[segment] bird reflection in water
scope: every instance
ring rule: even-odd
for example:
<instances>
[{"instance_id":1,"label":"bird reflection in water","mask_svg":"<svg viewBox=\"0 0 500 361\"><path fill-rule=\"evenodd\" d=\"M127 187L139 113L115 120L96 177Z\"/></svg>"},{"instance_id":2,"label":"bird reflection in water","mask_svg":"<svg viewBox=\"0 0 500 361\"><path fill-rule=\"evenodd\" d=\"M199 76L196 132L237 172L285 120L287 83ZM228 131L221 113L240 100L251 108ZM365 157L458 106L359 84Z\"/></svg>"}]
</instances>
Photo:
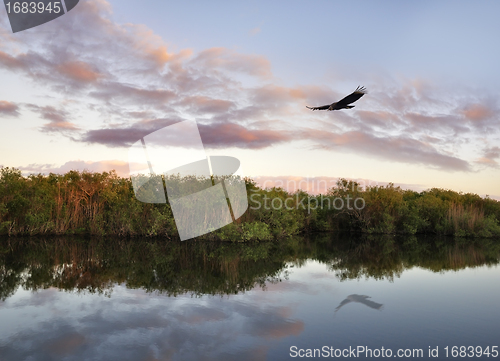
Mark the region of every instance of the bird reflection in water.
<instances>
[{"instance_id":1,"label":"bird reflection in water","mask_svg":"<svg viewBox=\"0 0 500 361\"><path fill-rule=\"evenodd\" d=\"M383 305L384 304L377 303L370 300L368 300L369 296L363 295L352 294L352 295L347 296L337 307L334 312L334 316L338 310L345 305L351 303L351 302L355 302L363 304L373 309L380 310L382 309Z\"/></svg>"}]
</instances>

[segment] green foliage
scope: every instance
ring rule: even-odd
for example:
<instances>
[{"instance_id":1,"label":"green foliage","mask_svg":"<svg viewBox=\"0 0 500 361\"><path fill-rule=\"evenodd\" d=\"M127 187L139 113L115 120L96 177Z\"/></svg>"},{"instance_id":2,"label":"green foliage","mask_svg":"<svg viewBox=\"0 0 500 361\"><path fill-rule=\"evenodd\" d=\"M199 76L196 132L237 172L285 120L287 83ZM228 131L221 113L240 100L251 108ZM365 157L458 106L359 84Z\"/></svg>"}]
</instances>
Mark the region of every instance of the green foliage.
<instances>
[{"instance_id":1,"label":"green foliage","mask_svg":"<svg viewBox=\"0 0 500 361\"><path fill-rule=\"evenodd\" d=\"M265 241L272 240L273 236L270 230L270 226L264 223L258 221L254 222L242 224L242 240L247 241L252 240Z\"/></svg>"},{"instance_id":2,"label":"green foliage","mask_svg":"<svg viewBox=\"0 0 500 361\"><path fill-rule=\"evenodd\" d=\"M487 198L482 198L477 195L460 193L448 190L434 188L420 193L409 190L404 190L393 185L368 187L362 190L358 183L341 179L336 186L329 190L328 196L345 199L350 195L350 199L363 198L365 206L361 209L328 209L326 213L333 229L342 230L355 230L368 233L391 234L427 234L450 235L458 237L500 237L499 219L500 209L500 202Z\"/></svg>"},{"instance_id":3,"label":"green foliage","mask_svg":"<svg viewBox=\"0 0 500 361\"><path fill-rule=\"evenodd\" d=\"M245 179L249 208L241 217L231 224L201 237L199 239L234 241L264 241L290 237L301 233L345 230L373 234L427 234L450 235L458 237L500 237L500 202L473 194L435 188L421 192L402 189L393 185L361 187L359 183L342 179L325 194L313 196L301 191L291 193L281 188L262 189L250 179ZM135 198L131 179L118 177L114 172L95 173L71 171L62 175L55 174L22 176L19 170L11 168L0 168L0 234L15 235L63 235L68 234L113 235L125 237L149 236L177 239L178 233L170 204L142 203ZM193 177L173 177L163 178L171 191L179 196L191 194L222 180L217 178L205 179ZM145 192L154 192L153 188L145 187ZM209 218L218 216L207 213ZM193 202L193 207L201 206Z\"/></svg>"},{"instance_id":4,"label":"green foliage","mask_svg":"<svg viewBox=\"0 0 500 361\"><path fill-rule=\"evenodd\" d=\"M242 218L242 222L247 223L255 223L255 226L247 226L247 229L252 229L261 234L267 234L269 231L273 237L278 238L285 237L298 234L305 230L308 217L308 212L307 208L308 202L308 195L303 192L297 192L292 194L280 188L262 189L251 183L251 186L247 188L249 195L249 208ZM262 224L269 226L265 229ZM266 235L262 240L267 238Z\"/></svg>"}]
</instances>

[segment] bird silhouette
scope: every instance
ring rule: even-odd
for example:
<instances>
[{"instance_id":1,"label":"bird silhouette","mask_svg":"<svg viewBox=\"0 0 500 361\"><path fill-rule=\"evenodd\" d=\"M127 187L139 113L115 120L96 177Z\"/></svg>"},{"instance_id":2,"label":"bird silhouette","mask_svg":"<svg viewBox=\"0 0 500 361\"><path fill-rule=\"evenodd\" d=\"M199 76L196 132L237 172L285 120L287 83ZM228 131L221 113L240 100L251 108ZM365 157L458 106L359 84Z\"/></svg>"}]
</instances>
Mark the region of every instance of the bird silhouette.
<instances>
[{"instance_id":1,"label":"bird silhouette","mask_svg":"<svg viewBox=\"0 0 500 361\"><path fill-rule=\"evenodd\" d=\"M353 302L361 303L373 309L375 309L380 310L383 306L383 304L378 303L368 300L369 296L363 295L352 294L352 295L347 296L337 307L334 312L335 313L342 307L347 304Z\"/></svg>"},{"instance_id":2,"label":"bird silhouette","mask_svg":"<svg viewBox=\"0 0 500 361\"><path fill-rule=\"evenodd\" d=\"M312 107L306 106L306 108L313 110L328 110L328 111L344 109L350 109L354 107L353 105L348 105L354 102L361 98L366 92L366 88L358 86L356 90L352 93L339 101L331 104L317 107Z\"/></svg>"}]
</instances>

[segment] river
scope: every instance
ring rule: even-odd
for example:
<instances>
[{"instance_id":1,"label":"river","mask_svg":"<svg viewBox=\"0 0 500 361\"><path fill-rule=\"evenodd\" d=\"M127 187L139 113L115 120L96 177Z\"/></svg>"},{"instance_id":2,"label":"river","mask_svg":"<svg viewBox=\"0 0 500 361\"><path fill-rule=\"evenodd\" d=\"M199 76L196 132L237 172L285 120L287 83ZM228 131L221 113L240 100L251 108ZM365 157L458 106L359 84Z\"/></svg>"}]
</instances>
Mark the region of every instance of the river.
<instances>
[{"instance_id":1,"label":"river","mask_svg":"<svg viewBox=\"0 0 500 361\"><path fill-rule=\"evenodd\" d=\"M0 238L0 360L279 360L300 359L314 356L318 359L353 358L378 359L398 356L405 359L499 359L500 333L499 240L470 240L449 238L346 235L342 236L325 234L263 243L240 243L174 242L146 239Z\"/></svg>"}]
</instances>

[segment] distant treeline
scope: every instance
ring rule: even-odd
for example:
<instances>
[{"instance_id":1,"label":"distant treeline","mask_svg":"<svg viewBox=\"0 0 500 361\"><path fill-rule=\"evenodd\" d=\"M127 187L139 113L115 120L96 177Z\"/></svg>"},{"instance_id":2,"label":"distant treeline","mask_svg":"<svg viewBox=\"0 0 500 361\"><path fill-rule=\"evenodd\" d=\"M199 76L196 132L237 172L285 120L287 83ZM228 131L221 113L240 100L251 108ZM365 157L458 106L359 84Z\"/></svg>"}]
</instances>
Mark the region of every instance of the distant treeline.
<instances>
[{"instance_id":1,"label":"distant treeline","mask_svg":"<svg viewBox=\"0 0 500 361\"><path fill-rule=\"evenodd\" d=\"M355 182L342 179L325 194L314 196L301 191L291 193L279 188L263 189L250 179L246 179L249 208L237 221L199 238L234 241L260 241L276 239L302 233L332 231L347 231L379 234L425 234L452 235L458 237L500 237L500 202L493 199L436 188L421 192L402 189L393 185L362 187ZM144 236L161 236L170 239L178 239L178 233L171 209L169 204L154 204L142 203L135 198L131 179L118 177L115 172L98 173L71 171L63 175L55 174L22 176L21 171L13 168L0 168L0 235L62 235L69 234L112 235L125 237Z\"/></svg>"}]
</instances>

